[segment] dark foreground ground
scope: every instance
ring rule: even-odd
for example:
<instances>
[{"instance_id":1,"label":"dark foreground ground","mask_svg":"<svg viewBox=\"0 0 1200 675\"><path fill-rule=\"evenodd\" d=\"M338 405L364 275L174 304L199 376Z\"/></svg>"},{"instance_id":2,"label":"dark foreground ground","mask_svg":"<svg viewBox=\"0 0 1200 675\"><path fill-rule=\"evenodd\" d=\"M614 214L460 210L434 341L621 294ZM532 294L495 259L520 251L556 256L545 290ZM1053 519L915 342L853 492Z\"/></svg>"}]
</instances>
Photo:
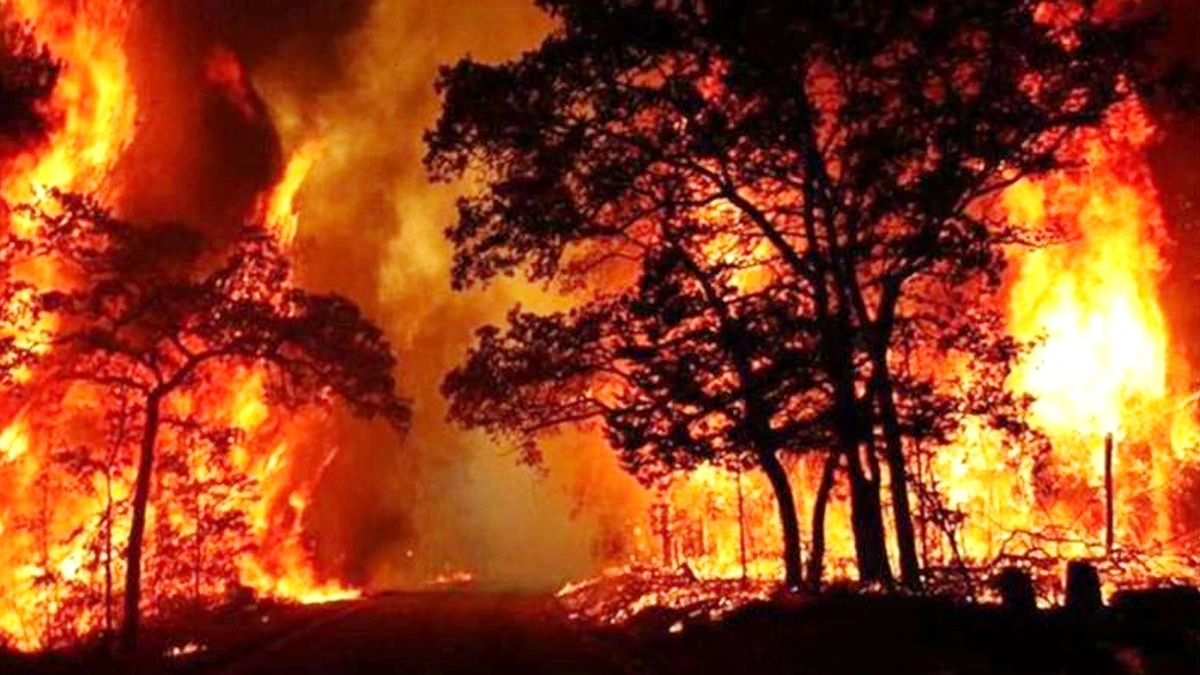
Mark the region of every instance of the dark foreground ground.
<instances>
[{"instance_id":1,"label":"dark foreground ground","mask_svg":"<svg viewBox=\"0 0 1200 675\"><path fill-rule=\"evenodd\" d=\"M125 672L221 674L454 673L842 673L1200 673L1200 603L1194 593L1135 599L1099 617L1083 618L1056 612L1016 618L994 608L972 607L937 601L848 595L744 607L716 623L667 612L647 611L632 623L617 629L588 628L570 621L552 597L492 593L442 592L398 594L306 610L301 615L277 618L269 630L260 625L228 630L200 654L145 662L136 667L76 656L32 661L0 657L0 673L114 673Z\"/></svg>"}]
</instances>

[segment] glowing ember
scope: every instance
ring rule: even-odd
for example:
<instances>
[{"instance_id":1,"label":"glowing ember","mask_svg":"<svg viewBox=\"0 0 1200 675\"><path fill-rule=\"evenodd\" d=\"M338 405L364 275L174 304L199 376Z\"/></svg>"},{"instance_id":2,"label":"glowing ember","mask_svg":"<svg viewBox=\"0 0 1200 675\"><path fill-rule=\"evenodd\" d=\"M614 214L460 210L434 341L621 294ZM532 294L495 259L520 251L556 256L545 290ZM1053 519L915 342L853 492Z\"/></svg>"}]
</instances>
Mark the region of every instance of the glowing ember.
<instances>
[{"instance_id":1,"label":"glowing ember","mask_svg":"<svg viewBox=\"0 0 1200 675\"><path fill-rule=\"evenodd\" d=\"M180 658L203 653L206 649L204 645L193 642L188 642L181 645L173 646L166 650L165 655L169 658Z\"/></svg>"},{"instance_id":2,"label":"glowing ember","mask_svg":"<svg viewBox=\"0 0 1200 675\"><path fill-rule=\"evenodd\" d=\"M453 570L440 573L428 580L425 585L433 588L460 587L469 585L475 581L476 575L472 572L468 570Z\"/></svg>"},{"instance_id":3,"label":"glowing ember","mask_svg":"<svg viewBox=\"0 0 1200 675\"><path fill-rule=\"evenodd\" d=\"M759 581L704 580L663 574L659 570L634 566L610 568L595 577L565 585L556 595L572 619L610 625L624 624L650 608L673 610L694 619L717 620L734 610L750 602L767 600L775 590L774 583Z\"/></svg>"}]
</instances>

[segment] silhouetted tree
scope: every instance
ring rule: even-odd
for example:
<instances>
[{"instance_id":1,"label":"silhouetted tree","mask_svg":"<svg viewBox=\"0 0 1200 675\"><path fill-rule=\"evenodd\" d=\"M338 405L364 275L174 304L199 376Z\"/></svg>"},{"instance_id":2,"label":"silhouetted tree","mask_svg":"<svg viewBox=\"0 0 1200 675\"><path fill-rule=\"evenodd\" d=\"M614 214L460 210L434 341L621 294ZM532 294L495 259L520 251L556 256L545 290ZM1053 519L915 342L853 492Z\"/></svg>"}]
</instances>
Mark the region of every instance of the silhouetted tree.
<instances>
[{"instance_id":1,"label":"silhouetted tree","mask_svg":"<svg viewBox=\"0 0 1200 675\"><path fill-rule=\"evenodd\" d=\"M40 140L54 120L47 117L45 107L56 85L61 66L52 56L44 45L39 44L28 25L6 23L0 27L0 158L6 157L14 151Z\"/></svg>"},{"instance_id":2,"label":"silhouetted tree","mask_svg":"<svg viewBox=\"0 0 1200 675\"><path fill-rule=\"evenodd\" d=\"M455 284L462 288L522 270L532 279L611 290L666 241L699 258L694 242L670 240L689 222L708 219L727 232L726 248L772 260L773 283L791 285L797 317L810 321L816 333L816 365L829 389L831 414L814 417L828 428L836 461L848 475L860 578L891 581L879 491L886 467L902 579L909 586L921 582L909 498L903 404L923 390L898 381L896 357L903 324L958 285L999 283L1003 246L1028 238L990 206L1014 182L1061 165L1060 150L1077 128L1097 122L1111 105L1131 92L1122 75L1132 23L1120 30L1094 19L1093 2L1048 3L1037 0L933 0L891 4L859 0L825 0L807 3L621 0L598 2L545 0L539 4L557 18L560 26L538 49L509 64L491 65L465 60L443 72L439 86L445 97L442 119L429 136L428 164L435 178L480 177L484 187L461 200L458 223L448 231L455 248ZM990 355L1005 360L1012 350L998 349ZM667 233L647 243L646 232Z\"/></svg>"},{"instance_id":3,"label":"silhouetted tree","mask_svg":"<svg viewBox=\"0 0 1200 675\"><path fill-rule=\"evenodd\" d=\"M706 462L738 470L757 465L765 471L777 499L787 584L794 588L801 584L800 539L793 492L778 453L828 445L830 438L811 435L822 427L812 419L828 411L828 395L815 366L813 327L793 310L800 299L786 286L739 287L757 271L743 261L712 259L667 243L646 258L636 289L596 301L577 310L545 316L513 311L507 332L485 327L466 363L448 376L443 389L451 401L451 417L501 435L512 435L533 453L537 436L560 426L600 423L627 470L647 485ZM690 237L698 250L717 233L712 227L694 222Z\"/></svg>"},{"instance_id":4,"label":"silhouetted tree","mask_svg":"<svg viewBox=\"0 0 1200 675\"><path fill-rule=\"evenodd\" d=\"M19 339L5 338L3 352L10 380L15 369L30 368L39 384L80 382L125 393L142 413L136 426L139 439L126 563L125 595L121 645L126 652L135 648L138 635L143 542L160 432L172 397L186 396L202 377L238 365L262 368L268 374L269 397L282 406L341 399L358 415L381 415L399 427L406 422L407 405L396 393L393 371L396 363L385 337L350 302L338 296L309 293L292 286L290 266L268 236L252 230L222 253L207 252L200 237L177 226L139 227L118 220L89 198L58 194L36 207L24 207L39 226L27 240L11 234L4 247L7 276L4 292L10 325L25 329ZM38 287L12 271L29 262L53 267L62 280L60 288Z\"/></svg>"},{"instance_id":5,"label":"silhouetted tree","mask_svg":"<svg viewBox=\"0 0 1200 675\"><path fill-rule=\"evenodd\" d=\"M102 573L95 576L103 578L103 590L97 594L103 609L103 632L106 637L112 637L116 626L114 565L118 556L114 534L114 525L122 505L115 500L114 487L122 482L125 460L139 412L133 409L126 394L118 389L110 393L116 402L110 400L101 412L102 420L80 419L83 424L104 427L103 443L76 445L54 455L54 461L74 478L75 489L79 494L96 496L102 505L96 528L88 533L87 548L95 554L89 562L90 568ZM62 391L56 387L42 395L47 398L53 398ZM52 422L60 418L61 410L52 415L45 415L44 419Z\"/></svg>"}]
</instances>

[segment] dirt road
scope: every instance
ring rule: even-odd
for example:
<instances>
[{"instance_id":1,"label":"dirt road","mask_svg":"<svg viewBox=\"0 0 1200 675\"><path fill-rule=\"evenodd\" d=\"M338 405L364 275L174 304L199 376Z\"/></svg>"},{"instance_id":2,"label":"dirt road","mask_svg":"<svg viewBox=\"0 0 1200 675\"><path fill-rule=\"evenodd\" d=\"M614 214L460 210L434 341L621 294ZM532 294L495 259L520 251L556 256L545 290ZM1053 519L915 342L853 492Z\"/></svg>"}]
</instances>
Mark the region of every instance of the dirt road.
<instances>
[{"instance_id":1,"label":"dirt road","mask_svg":"<svg viewBox=\"0 0 1200 675\"><path fill-rule=\"evenodd\" d=\"M550 597L510 594L454 593L408 593L371 598L327 621L315 623L264 648L231 667L218 671L224 675L377 673L622 673L614 646L568 622Z\"/></svg>"}]
</instances>

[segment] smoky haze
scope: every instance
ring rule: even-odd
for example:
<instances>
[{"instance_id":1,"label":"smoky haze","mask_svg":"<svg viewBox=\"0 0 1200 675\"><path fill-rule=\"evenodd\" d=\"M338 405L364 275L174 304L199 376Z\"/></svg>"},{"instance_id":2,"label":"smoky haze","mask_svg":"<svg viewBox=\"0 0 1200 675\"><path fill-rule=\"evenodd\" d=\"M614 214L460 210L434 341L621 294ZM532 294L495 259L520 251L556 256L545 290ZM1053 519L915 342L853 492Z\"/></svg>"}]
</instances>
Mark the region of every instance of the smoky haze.
<instances>
[{"instance_id":1,"label":"smoky haze","mask_svg":"<svg viewBox=\"0 0 1200 675\"><path fill-rule=\"evenodd\" d=\"M436 118L439 102L432 86L439 66L468 55L485 60L507 60L536 45L552 25L528 0L444 3L433 0L271 0L264 2L154 0L144 3L129 41L130 59L142 113L138 133L121 166L122 212L138 220L179 221L203 228L219 240L235 231L259 193L277 179L293 151L316 142L320 155L298 196L300 220L296 249L305 287L348 295L386 329L400 353L400 385L415 407L409 436L400 441L385 428L338 417L308 443L338 447L338 455L320 479L308 518L318 563L324 572L376 588L412 586L448 571L472 571L483 586L547 588L595 569L603 560L598 542L611 541L644 506L645 497L596 438L574 434L555 439L543 472L518 465L512 453L478 434L449 426L439 388L443 375L461 359L477 326L500 321L511 304L548 308L562 302L532 289L503 284L476 294L454 294L449 283L450 249L442 234L453 218L454 186L431 186L422 167L423 132ZM253 85L244 103L206 79L206 63L222 50L236 54Z\"/></svg>"}]
</instances>

